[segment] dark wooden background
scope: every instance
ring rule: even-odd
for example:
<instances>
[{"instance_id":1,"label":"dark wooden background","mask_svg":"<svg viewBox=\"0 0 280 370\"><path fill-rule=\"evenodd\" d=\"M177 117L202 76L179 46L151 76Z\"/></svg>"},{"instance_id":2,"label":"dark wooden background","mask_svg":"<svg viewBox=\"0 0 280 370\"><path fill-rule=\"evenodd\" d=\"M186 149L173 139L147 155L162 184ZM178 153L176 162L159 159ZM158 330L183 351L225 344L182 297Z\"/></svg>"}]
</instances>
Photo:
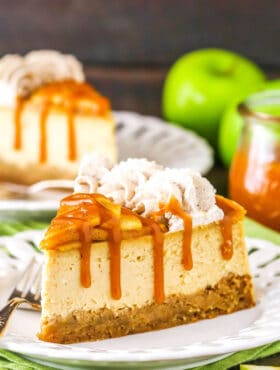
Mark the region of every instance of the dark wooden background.
<instances>
[{"instance_id":1,"label":"dark wooden background","mask_svg":"<svg viewBox=\"0 0 280 370\"><path fill-rule=\"evenodd\" d=\"M74 54L85 63L88 79L99 89L112 100L114 109L134 110L142 113L160 115L161 88L167 71L173 61L181 55L193 49L212 47L224 48L241 53L257 62L271 76L280 76L280 0L97 0L0 0L0 55L8 53L24 53L33 49L51 48ZM221 193L226 190L226 171L217 166L208 176ZM280 355L262 362L280 365Z\"/></svg>"},{"instance_id":2,"label":"dark wooden background","mask_svg":"<svg viewBox=\"0 0 280 370\"><path fill-rule=\"evenodd\" d=\"M86 65L87 76L103 93L112 99L114 109L136 110L143 113L160 115L160 104L161 88L167 69L177 57L193 49L205 47L218 47L225 48L241 53L254 60L271 73L276 74L280 66L280 46L279 42L280 28L280 0L103 0L0 0L0 55L13 52L24 53L32 49L52 48L77 55Z\"/></svg>"}]
</instances>

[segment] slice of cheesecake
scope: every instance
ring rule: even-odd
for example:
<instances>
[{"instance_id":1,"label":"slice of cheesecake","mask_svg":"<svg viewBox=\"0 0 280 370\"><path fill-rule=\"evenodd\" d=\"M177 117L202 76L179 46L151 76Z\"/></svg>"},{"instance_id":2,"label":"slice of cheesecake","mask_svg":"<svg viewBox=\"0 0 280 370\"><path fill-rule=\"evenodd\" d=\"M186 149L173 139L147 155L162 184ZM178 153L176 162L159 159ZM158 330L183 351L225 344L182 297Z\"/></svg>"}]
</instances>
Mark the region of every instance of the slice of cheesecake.
<instances>
[{"instance_id":1,"label":"slice of cheesecake","mask_svg":"<svg viewBox=\"0 0 280 370\"><path fill-rule=\"evenodd\" d=\"M189 170L177 170L163 169L155 164L144 160L128 160L110 169L97 165L95 156L91 163L88 158L76 182L77 193L63 199L57 215L53 220L40 247L45 250L46 260L43 281L41 331L38 338L47 341L65 343L95 340L166 328L220 315L251 307L255 304L243 233L244 208L227 199L215 195L214 189L207 180Z\"/></svg>"},{"instance_id":2,"label":"slice of cheesecake","mask_svg":"<svg viewBox=\"0 0 280 370\"><path fill-rule=\"evenodd\" d=\"M0 180L29 184L45 179L62 178L74 179L77 172L79 159L88 152L96 152L106 154L114 164L117 155L115 137L115 124L108 99L99 94L93 87L86 83L81 64L74 57L51 51L36 51L28 54L24 57L9 55L0 59L0 118L1 124L0 147Z\"/></svg>"}]
</instances>

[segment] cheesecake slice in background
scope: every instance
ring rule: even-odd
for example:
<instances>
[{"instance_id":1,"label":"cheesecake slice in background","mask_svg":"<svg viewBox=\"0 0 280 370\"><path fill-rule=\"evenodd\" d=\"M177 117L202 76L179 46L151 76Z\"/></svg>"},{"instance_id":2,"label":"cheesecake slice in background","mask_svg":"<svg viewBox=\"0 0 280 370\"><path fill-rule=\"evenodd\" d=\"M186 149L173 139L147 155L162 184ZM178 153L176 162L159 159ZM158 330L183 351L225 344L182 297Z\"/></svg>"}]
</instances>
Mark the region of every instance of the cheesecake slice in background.
<instances>
[{"instance_id":1,"label":"cheesecake slice in background","mask_svg":"<svg viewBox=\"0 0 280 370\"><path fill-rule=\"evenodd\" d=\"M104 158L89 155L82 163L76 183L75 193L63 199L57 215L53 220L41 244L46 260L43 279L41 328L39 338L45 341L67 343L104 339L176 326L233 312L254 306L255 302L244 237L243 226L244 210L236 203L215 194L214 188L207 180L189 169L165 169L155 163L142 159L130 159L112 167Z\"/></svg>"},{"instance_id":2,"label":"cheesecake slice in background","mask_svg":"<svg viewBox=\"0 0 280 370\"><path fill-rule=\"evenodd\" d=\"M91 86L86 82L81 63L74 57L70 55L65 55L55 51L43 50L29 53L23 57L16 55L7 55L0 59L0 120L1 124L0 147L0 180L29 184L45 179L64 178L74 179L78 169L78 163L84 154L90 152L96 152L106 154L112 162L116 162L117 154L115 136L115 124L111 111L109 100L101 95Z\"/></svg>"}]
</instances>

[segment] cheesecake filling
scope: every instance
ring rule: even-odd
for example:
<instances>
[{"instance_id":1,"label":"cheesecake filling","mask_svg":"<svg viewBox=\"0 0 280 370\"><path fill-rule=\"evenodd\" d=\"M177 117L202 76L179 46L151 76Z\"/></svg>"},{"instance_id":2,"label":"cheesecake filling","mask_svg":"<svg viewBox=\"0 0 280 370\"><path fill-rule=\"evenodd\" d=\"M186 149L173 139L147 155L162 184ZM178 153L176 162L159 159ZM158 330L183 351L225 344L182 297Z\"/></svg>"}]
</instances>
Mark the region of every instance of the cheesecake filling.
<instances>
[{"instance_id":1,"label":"cheesecake filling","mask_svg":"<svg viewBox=\"0 0 280 370\"><path fill-rule=\"evenodd\" d=\"M87 157L83 160L75 185L75 193L61 200L59 212L52 222L41 245L42 249L63 251L64 246L70 243L66 250L79 248L81 261L80 280L83 287L90 288L92 283L91 270L91 253L92 241L108 241L110 260L110 281L111 297L117 301L122 298L121 274L121 250L122 240L135 238L134 231L141 232L140 236L150 235L153 247L154 293L155 302L159 304L165 302L164 261L164 253L165 233L171 234L175 231L182 230L182 242L181 263L184 269L188 271L193 269L192 237L194 225L199 226L216 222L222 234L221 254L224 260L230 260L233 255L233 248L232 231L233 223L243 217L244 213L242 208L233 202L222 197L215 196L215 191L211 184L199 174L187 169L180 170L164 168L156 163L142 159L130 159L113 167L106 157L101 157L95 154Z\"/></svg>"}]
</instances>

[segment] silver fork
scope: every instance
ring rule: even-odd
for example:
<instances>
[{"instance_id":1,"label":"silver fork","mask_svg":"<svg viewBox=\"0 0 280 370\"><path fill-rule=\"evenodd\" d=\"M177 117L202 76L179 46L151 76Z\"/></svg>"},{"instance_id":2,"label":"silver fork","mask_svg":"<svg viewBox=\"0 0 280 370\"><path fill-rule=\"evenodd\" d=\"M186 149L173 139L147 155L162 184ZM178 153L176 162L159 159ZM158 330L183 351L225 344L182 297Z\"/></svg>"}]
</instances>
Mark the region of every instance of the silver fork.
<instances>
[{"instance_id":1,"label":"silver fork","mask_svg":"<svg viewBox=\"0 0 280 370\"><path fill-rule=\"evenodd\" d=\"M33 257L24 271L20 280L17 284L13 291L8 299L8 303L1 309L0 314L0 338L4 335L5 329L6 329L10 318L12 314L18 306L24 303L36 310L40 310L41 308L40 302L41 298L41 279L42 263L38 263L35 257Z\"/></svg>"}]
</instances>

